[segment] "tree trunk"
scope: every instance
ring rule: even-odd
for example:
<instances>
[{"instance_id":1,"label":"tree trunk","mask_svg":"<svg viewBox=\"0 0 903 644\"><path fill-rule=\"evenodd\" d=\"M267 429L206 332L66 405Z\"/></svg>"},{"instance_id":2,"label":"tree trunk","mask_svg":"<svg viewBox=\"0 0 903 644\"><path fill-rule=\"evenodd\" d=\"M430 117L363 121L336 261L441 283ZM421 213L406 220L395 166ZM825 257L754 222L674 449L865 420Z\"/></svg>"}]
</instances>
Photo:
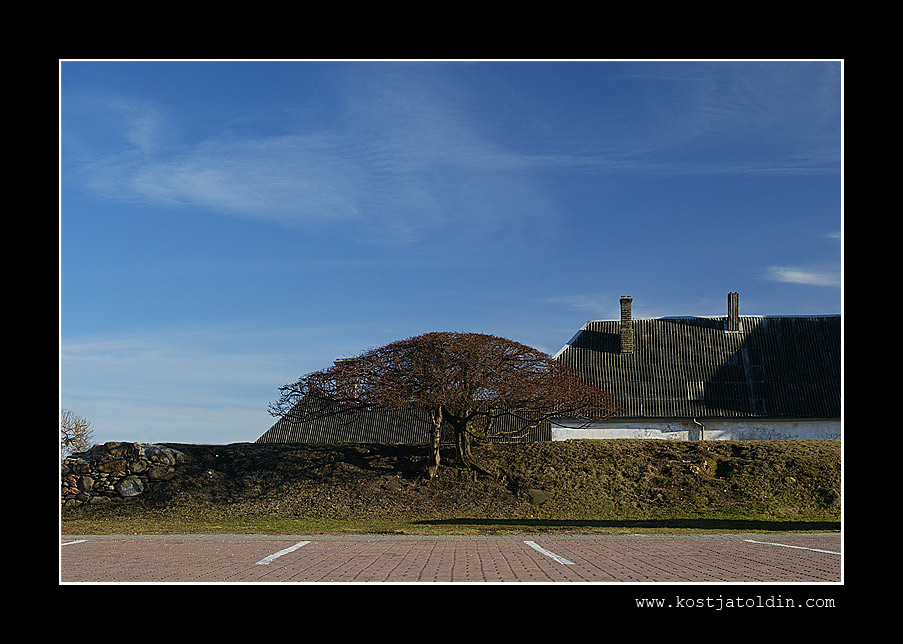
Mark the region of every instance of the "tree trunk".
<instances>
[{"instance_id":1,"label":"tree trunk","mask_svg":"<svg viewBox=\"0 0 903 644\"><path fill-rule=\"evenodd\" d=\"M471 468L475 463L471 450L471 441L466 425L460 429L456 427L454 432L455 436L456 453L458 458L462 465Z\"/></svg>"},{"instance_id":2,"label":"tree trunk","mask_svg":"<svg viewBox=\"0 0 903 644\"><path fill-rule=\"evenodd\" d=\"M472 439L467 422L460 425L453 425L457 458L463 466L475 473L480 473L493 476L498 474L482 466L473 455L471 449Z\"/></svg>"},{"instance_id":3,"label":"tree trunk","mask_svg":"<svg viewBox=\"0 0 903 644\"><path fill-rule=\"evenodd\" d=\"M440 452L441 430L443 416L441 406L433 413L433 425L430 446L430 453L427 468L427 472L430 479L433 479L438 473L440 462Z\"/></svg>"}]
</instances>

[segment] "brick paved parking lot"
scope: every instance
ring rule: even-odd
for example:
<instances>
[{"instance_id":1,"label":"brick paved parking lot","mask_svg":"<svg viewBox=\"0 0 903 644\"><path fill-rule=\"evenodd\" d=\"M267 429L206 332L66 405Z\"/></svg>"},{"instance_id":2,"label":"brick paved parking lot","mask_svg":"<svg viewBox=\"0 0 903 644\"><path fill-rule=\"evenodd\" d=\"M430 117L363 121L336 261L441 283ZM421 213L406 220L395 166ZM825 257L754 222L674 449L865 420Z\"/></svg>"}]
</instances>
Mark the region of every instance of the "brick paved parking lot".
<instances>
[{"instance_id":1,"label":"brick paved parking lot","mask_svg":"<svg viewBox=\"0 0 903 644\"><path fill-rule=\"evenodd\" d=\"M758 534L754 535L621 535L465 537L460 536L384 537L209 535L169 536L62 536L60 550L60 582L543 582L841 582L841 539L839 534Z\"/></svg>"}]
</instances>

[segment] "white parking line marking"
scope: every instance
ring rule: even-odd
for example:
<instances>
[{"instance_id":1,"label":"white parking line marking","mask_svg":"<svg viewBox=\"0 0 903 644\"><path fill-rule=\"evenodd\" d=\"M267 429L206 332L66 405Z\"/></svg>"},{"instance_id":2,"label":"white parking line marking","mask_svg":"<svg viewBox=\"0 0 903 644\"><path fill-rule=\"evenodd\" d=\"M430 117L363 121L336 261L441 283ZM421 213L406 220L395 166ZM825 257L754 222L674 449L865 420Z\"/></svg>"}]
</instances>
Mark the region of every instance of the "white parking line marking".
<instances>
[{"instance_id":1,"label":"white parking line marking","mask_svg":"<svg viewBox=\"0 0 903 644\"><path fill-rule=\"evenodd\" d=\"M536 550L542 554L551 558L563 564L568 565L574 565L574 563L564 558L541 547L532 541L524 541L525 544Z\"/></svg>"},{"instance_id":2,"label":"white parking line marking","mask_svg":"<svg viewBox=\"0 0 903 644\"><path fill-rule=\"evenodd\" d=\"M310 543L310 541L302 541L290 547L268 556L261 560L257 562L257 565L267 565L277 558L294 551L301 547Z\"/></svg>"},{"instance_id":3,"label":"white parking line marking","mask_svg":"<svg viewBox=\"0 0 903 644\"><path fill-rule=\"evenodd\" d=\"M807 550L831 554L841 555L841 553L837 552L819 549L803 547L777 543L763 542L749 539L745 539L746 542L790 548Z\"/></svg>"},{"instance_id":4,"label":"white parking line marking","mask_svg":"<svg viewBox=\"0 0 903 644\"><path fill-rule=\"evenodd\" d=\"M68 545L72 545L74 544L86 542L88 540L75 540L77 541L65 542L60 544L61 546Z\"/></svg>"}]
</instances>

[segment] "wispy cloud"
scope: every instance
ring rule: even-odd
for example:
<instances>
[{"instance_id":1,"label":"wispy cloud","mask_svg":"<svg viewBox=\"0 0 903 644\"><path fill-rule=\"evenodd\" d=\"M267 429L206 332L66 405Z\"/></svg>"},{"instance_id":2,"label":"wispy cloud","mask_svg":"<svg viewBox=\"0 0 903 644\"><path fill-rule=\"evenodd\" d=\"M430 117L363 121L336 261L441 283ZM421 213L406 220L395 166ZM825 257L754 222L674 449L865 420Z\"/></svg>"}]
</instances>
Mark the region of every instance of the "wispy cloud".
<instances>
[{"instance_id":1,"label":"wispy cloud","mask_svg":"<svg viewBox=\"0 0 903 644\"><path fill-rule=\"evenodd\" d=\"M604 111L599 115L597 131L586 127L582 133L587 142L578 154L559 157L559 162L581 163L590 172L634 172L676 175L724 175L747 174L808 175L840 172L840 64L774 63L654 63L623 65L614 74L624 92L640 100L618 111Z\"/></svg>"},{"instance_id":2,"label":"wispy cloud","mask_svg":"<svg viewBox=\"0 0 903 644\"><path fill-rule=\"evenodd\" d=\"M341 342L353 343L358 338L359 328L332 324L321 327L268 328L264 335L256 326L237 325L233 326L160 329L150 331L78 338L64 338L60 345L61 369L67 386L80 390L91 390L93 377L102 376L106 381L117 383L121 392L153 391L146 385L165 388L172 402L189 400L199 388L231 395L223 389L225 385L245 391L258 387L271 388L275 379L300 376L299 369L317 370L345 351L360 348L355 344L344 346L331 339L337 329L345 331ZM302 339L315 339L316 351L300 354L285 350ZM153 396L159 396L160 389L154 389Z\"/></svg>"},{"instance_id":3,"label":"wispy cloud","mask_svg":"<svg viewBox=\"0 0 903 644\"><path fill-rule=\"evenodd\" d=\"M634 105L603 102L578 118L550 103L538 106L501 80L493 87L494 97L437 67L350 68L334 85L329 120L291 121L260 114L258 130L247 123L233 129L222 123L182 131L186 117L162 103L108 97L92 102L79 118L67 117L63 124L64 180L81 176L92 190L105 197L205 210L231 216L266 220L286 226L350 225L345 228L370 241L411 244L436 233L479 235L535 229L558 215L558 204L541 180L547 172L564 170L586 174L636 172L667 174L790 173L834 172L839 167L839 80L832 68L791 65L736 68L716 65L631 67L635 76L621 78L638 102ZM505 96L505 110L527 110L517 131L497 115L499 96ZM67 95L67 110L77 110L79 103ZM83 127L85 115L96 115L92 127ZM656 80L647 85L639 70L644 70ZM282 117L289 110L273 107Z\"/></svg>"},{"instance_id":4,"label":"wispy cloud","mask_svg":"<svg viewBox=\"0 0 903 644\"><path fill-rule=\"evenodd\" d=\"M817 270L809 270L797 267L780 266L768 267L765 274L766 278L775 281L809 286L830 287L837 287L841 286L841 277L839 273L835 271Z\"/></svg>"},{"instance_id":5,"label":"wispy cloud","mask_svg":"<svg viewBox=\"0 0 903 644\"><path fill-rule=\"evenodd\" d=\"M741 63L707 63L656 63L629 65L630 73L618 77L643 100L632 106L633 113L621 113L618 123L605 128L612 135L603 139L606 147L598 156L611 162L599 164L598 168L679 175L714 175L753 174L806 175L838 173L840 168L841 118L840 110L841 82L839 64L781 62Z\"/></svg>"},{"instance_id":6,"label":"wispy cloud","mask_svg":"<svg viewBox=\"0 0 903 644\"><path fill-rule=\"evenodd\" d=\"M181 142L174 116L162 105L106 101L123 125L120 150L78 164L68 163L64 179L82 172L90 189L107 198L205 209L226 215L267 220L286 226L312 226L352 222L362 238L410 244L435 231L482 234L498 230L502 225L520 227L538 225L556 209L532 178L530 165L484 136L468 111L448 98L455 91L424 86L416 77L405 83L380 82L348 83L342 109L331 123L293 128L284 122L284 132L241 136L212 135L202 140Z\"/></svg>"},{"instance_id":7,"label":"wispy cloud","mask_svg":"<svg viewBox=\"0 0 903 644\"><path fill-rule=\"evenodd\" d=\"M605 294L596 295L584 294L572 294L549 297L543 303L567 309L581 312L586 314L598 316L611 316L616 315L619 310L618 298Z\"/></svg>"},{"instance_id":8,"label":"wispy cloud","mask_svg":"<svg viewBox=\"0 0 903 644\"><path fill-rule=\"evenodd\" d=\"M254 440L274 422L267 410L268 404L278 396L278 387L307 372L327 366L334 358L359 347L330 340L329 329L308 328L284 330L270 329L263 335L256 329L222 328L173 329L104 336L64 339L60 345L61 405L91 420L97 440L184 441L184 436L200 436L199 442L226 442ZM305 351L287 351L286 346L299 346L301 336L320 340Z\"/></svg>"}]
</instances>

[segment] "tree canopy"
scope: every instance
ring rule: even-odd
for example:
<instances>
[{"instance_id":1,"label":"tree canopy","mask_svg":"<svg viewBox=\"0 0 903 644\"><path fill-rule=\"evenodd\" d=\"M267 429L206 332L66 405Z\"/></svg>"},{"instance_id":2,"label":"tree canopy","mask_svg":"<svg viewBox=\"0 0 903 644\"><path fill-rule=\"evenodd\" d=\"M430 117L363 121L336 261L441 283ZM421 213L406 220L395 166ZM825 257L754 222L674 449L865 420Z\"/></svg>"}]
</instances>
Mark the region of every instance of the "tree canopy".
<instances>
[{"instance_id":1,"label":"tree canopy","mask_svg":"<svg viewBox=\"0 0 903 644\"><path fill-rule=\"evenodd\" d=\"M568 418L589 422L610 417L614 410L611 398L583 381L566 366L541 351L505 338L480 333L434 332L394 342L365 352L357 357L339 360L331 367L305 375L295 382L281 387L279 401L270 405L270 414L283 416L295 409L300 401L315 397L339 403L350 414L356 409L379 407L390 409L417 408L427 411L433 421L429 473L433 477L439 468L439 436L443 426L450 429L454 437L457 457L467 468L482 469L471 454L472 441L484 436L502 416L516 417L521 427Z\"/></svg>"}]
</instances>

